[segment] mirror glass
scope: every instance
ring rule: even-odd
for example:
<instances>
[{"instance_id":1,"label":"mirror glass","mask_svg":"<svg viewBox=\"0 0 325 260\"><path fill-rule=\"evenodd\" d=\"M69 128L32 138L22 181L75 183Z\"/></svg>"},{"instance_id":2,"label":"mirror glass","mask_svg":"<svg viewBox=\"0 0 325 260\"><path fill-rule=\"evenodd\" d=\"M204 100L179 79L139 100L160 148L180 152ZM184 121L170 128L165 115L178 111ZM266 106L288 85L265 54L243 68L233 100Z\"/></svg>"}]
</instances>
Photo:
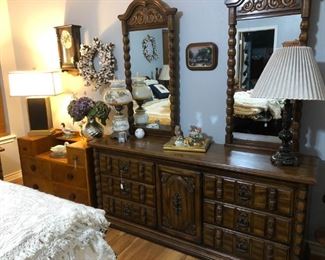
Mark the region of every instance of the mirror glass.
<instances>
[{"instance_id":1,"label":"mirror glass","mask_svg":"<svg viewBox=\"0 0 325 260\"><path fill-rule=\"evenodd\" d=\"M301 17L300 15L290 15L260 19L246 20L241 20L237 22L236 66L234 104L234 138L272 142L281 142L277 135L282 128L282 111L284 104L284 100L262 99L251 98L250 94L272 53L275 48L280 48L285 41L291 41L299 38Z\"/></svg>"},{"instance_id":2,"label":"mirror glass","mask_svg":"<svg viewBox=\"0 0 325 260\"><path fill-rule=\"evenodd\" d=\"M134 109L135 124L140 125L144 125L148 128L159 129L165 128L170 125L171 121L170 112L170 105L168 85L169 80L168 51L168 46L166 46L168 34L167 28L160 28L158 29L154 29L131 31L129 35L130 44L131 70L133 84L132 89L135 90L135 78L141 78L146 79L145 81L146 85L136 84L138 96L142 96L135 102L133 107ZM140 88L149 88L149 95L147 90ZM167 68L167 73L164 72Z\"/></svg>"}]
</instances>

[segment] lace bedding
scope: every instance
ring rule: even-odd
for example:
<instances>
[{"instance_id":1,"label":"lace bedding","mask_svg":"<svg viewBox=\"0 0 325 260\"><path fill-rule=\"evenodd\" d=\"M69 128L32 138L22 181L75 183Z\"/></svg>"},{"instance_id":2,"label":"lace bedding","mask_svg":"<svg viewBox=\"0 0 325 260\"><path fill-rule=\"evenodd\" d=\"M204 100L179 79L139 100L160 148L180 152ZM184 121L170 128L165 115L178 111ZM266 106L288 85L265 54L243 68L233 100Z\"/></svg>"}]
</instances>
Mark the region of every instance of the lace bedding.
<instances>
[{"instance_id":1,"label":"lace bedding","mask_svg":"<svg viewBox=\"0 0 325 260\"><path fill-rule=\"evenodd\" d=\"M108 227L109 224L104 216L104 211L58 198L54 196L36 191L26 187L6 182L0 180L0 259L13 260L28 259L43 260L47 259L80 260L93 259L104 260L112 260L116 259L115 254L103 238L104 233Z\"/></svg>"}]
</instances>

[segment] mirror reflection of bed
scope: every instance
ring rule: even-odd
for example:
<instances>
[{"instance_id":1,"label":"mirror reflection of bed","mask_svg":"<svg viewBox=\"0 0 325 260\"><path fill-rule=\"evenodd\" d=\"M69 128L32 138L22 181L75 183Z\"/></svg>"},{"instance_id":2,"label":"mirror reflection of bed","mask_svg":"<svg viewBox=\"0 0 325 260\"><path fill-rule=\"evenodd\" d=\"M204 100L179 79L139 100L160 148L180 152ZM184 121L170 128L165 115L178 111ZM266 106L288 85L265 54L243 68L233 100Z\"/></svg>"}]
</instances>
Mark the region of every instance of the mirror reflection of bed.
<instances>
[{"instance_id":1,"label":"mirror reflection of bed","mask_svg":"<svg viewBox=\"0 0 325 260\"><path fill-rule=\"evenodd\" d=\"M237 44L236 49L237 54L236 61L236 85L234 97L234 106L233 129L235 138L264 141L279 142L278 134L282 127L282 112L284 104L283 100L257 99L250 97L251 92L264 68L274 49L281 47L283 42L299 38L300 29L299 24L301 19L300 15L291 15L287 16L249 20L242 20L238 22Z\"/></svg>"},{"instance_id":2,"label":"mirror reflection of bed","mask_svg":"<svg viewBox=\"0 0 325 260\"><path fill-rule=\"evenodd\" d=\"M160 128L164 126L169 126L171 122L170 113L170 105L168 85L168 78L166 81L166 68L168 68L168 48L166 45L168 33L167 28L160 28L158 29L153 29L134 31L129 33L130 43L131 69L132 77L143 77L148 80L145 80L146 84L151 90L152 96L146 100L142 106L146 111L149 117L146 128ZM143 41L148 35L154 39L157 56L150 61L146 58L143 52ZM133 106L134 111L139 107L135 102ZM151 47L149 51L153 51ZM167 76L169 73L168 69Z\"/></svg>"}]
</instances>

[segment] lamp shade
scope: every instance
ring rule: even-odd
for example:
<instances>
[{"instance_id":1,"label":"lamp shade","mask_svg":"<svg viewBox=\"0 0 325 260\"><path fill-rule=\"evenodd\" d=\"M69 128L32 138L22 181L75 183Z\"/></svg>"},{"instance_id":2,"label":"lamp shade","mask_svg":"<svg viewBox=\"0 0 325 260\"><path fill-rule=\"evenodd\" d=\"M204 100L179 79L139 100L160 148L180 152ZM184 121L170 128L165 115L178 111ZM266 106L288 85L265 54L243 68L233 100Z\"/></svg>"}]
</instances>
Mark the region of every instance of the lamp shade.
<instances>
[{"instance_id":1,"label":"lamp shade","mask_svg":"<svg viewBox=\"0 0 325 260\"><path fill-rule=\"evenodd\" d=\"M162 69L159 76L159 80L163 80L166 81L170 80L169 71L169 65L163 65Z\"/></svg>"},{"instance_id":2,"label":"lamp shade","mask_svg":"<svg viewBox=\"0 0 325 260\"><path fill-rule=\"evenodd\" d=\"M256 84L252 92L252 97L261 98L273 98L297 100L325 100L325 85L318 66L311 48L304 46L294 46L292 47L286 47L275 50L265 67Z\"/></svg>"},{"instance_id":3,"label":"lamp shade","mask_svg":"<svg viewBox=\"0 0 325 260\"><path fill-rule=\"evenodd\" d=\"M9 80L10 96L50 96L57 95L63 92L61 81L61 73L58 71L14 71L9 73Z\"/></svg>"}]
</instances>

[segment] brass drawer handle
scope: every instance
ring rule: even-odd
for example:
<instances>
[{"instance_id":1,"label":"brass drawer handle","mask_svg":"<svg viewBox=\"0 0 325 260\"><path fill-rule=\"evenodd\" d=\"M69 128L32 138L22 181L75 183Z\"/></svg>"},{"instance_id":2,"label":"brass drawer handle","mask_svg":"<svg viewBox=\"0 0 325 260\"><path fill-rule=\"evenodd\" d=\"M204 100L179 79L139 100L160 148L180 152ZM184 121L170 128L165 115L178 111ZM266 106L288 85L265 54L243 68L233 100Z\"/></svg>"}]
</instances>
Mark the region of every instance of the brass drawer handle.
<instances>
[{"instance_id":1,"label":"brass drawer handle","mask_svg":"<svg viewBox=\"0 0 325 260\"><path fill-rule=\"evenodd\" d=\"M36 165L32 164L30 167L31 171L35 172L37 168Z\"/></svg>"},{"instance_id":2,"label":"brass drawer handle","mask_svg":"<svg viewBox=\"0 0 325 260\"><path fill-rule=\"evenodd\" d=\"M74 178L74 174L69 172L70 173L66 173L68 174L66 175L68 180L73 180Z\"/></svg>"},{"instance_id":3,"label":"brass drawer handle","mask_svg":"<svg viewBox=\"0 0 325 260\"><path fill-rule=\"evenodd\" d=\"M75 201L76 197L76 194L72 193L69 195L69 199L73 201Z\"/></svg>"}]
</instances>

